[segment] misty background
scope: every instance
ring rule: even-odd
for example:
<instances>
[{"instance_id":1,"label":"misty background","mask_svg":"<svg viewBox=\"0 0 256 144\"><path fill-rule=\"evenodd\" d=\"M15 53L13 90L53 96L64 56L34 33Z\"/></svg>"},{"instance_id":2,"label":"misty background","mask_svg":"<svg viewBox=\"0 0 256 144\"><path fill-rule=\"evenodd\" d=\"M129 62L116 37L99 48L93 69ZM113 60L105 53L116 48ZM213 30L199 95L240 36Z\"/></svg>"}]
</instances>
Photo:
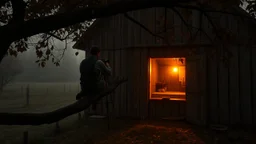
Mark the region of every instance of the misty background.
<instances>
[{"instance_id":1,"label":"misty background","mask_svg":"<svg viewBox=\"0 0 256 144\"><path fill-rule=\"evenodd\" d=\"M36 51L34 47L31 47L26 51L22 53L18 53L18 55L16 58L13 56L8 56L3 59L3 62L6 58L6 61L13 60L12 64L15 68L16 66L21 67L21 72L14 77L13 78L11 82L79 82L80 75L79 70L79 65L81 61L85 58L85 52L80 50L73 49L72 47L74 43L69 43L68 46L67 50L66 50L63 58L60 63L60 67L53 64L51 60L47 61L47 63L45 67L39 67L37 63L34 62L37 60ZM64 49L65 47L65 43L57 40L56 39L55 44L55 45L57 49ZM76 56L75 54L76 52L80 53ZM62 51L59 52L62 53Z\"/></svg>"}]
</instances>

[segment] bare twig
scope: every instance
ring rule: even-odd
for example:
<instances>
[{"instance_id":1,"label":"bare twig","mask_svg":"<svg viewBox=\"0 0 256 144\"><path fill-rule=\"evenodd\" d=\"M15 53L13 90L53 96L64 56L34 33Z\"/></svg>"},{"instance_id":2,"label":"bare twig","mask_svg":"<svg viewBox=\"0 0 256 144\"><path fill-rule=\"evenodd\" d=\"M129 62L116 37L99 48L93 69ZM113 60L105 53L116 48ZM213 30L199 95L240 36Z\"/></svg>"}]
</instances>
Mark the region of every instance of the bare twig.
<instances>
[{"instance_id":1,"label":"bare twig","mask_svg":"<svg viewBox=\"0 0 256 144\"><path fill-rule=\"evenodd\" d=\"M68 47L67 48L68 43L67 45L67 40L65 38L65 46L61 55L61 56L57 62L59 62L63 59L65 52L66 51Z\"/></svg>"},{"instance_id":2,"label":"bare twig","mask_svg":"<svg viewBox=\"0 0 256 144\"><path fill-rule=\"evenodd\" d=\"M49 32L45 33L61 41L65 40L65 38L62 38L58 36L53 33Z\"/></svg>"},{"instance_id":3,"label":"bare twig","mask_svg":"<svg viewBox=\"0 0 256 144\"><path fill-rule=\"evenodd\" d=\"M216 36L220 41L222 43L220 43L222 47L223 53L222 57L220 58L224 61L222 62L229 62L230 57L229 57L231 52L225 44L224 44L225 42L223 38L219 33L218 29L215 25L213 21L207 13L208 12L202 12L206 18L207 18L209 22L212 26L216 34ZM217 55L220 55L221 57L220 53L221 47L216 47L217 51ZM228 54L228 55L225 55L225 53Z\"/></svg>"},{"instance_id":4,"label":"bare twig","mask_svg":"<svg viewBox=\"0 0 256 144\"><path fill-rule=\"evenodd\" d=\"M196 28L194 27L193 26L188 24L180 13L179 11L174 8L171 8L179 17L181 20L187 27L189 30L191 36L192 34L192 28Z\"/></svg>"},{"instance_id":5,"label":"bare twig","mask_svg":"<svg viewBox=\"0 0 256 144\"><path fill-rule=\"evenodd\" d=\"M249 19L252 20L256 21L255 20L255 18L247 14L245 14L237 12L233 12L225 10L217 10L214 8L205 8L205 7L200 5L198 6L194 5L182 4L179 4L175 5L175 7L180 8L187 9L191 9L203 12L206 12L211 13L209 12L215 13L226 14L234 16L236 16ZM234 9L236 9L235 7Z\"/></svg>"},{"instance_id":6,"label":"bare twig","mask_svg":"<svg viewBox=\"0 0 256 144\"><path fill-rule=\"evenodd\" d=\"M210 17L206 12L202 12L204 16L208 19L209 23L211 24L215 32L217 37L221 40L222 40L221 36L219 35L218 30L214 23Z\"/></svg>"},{"instance_id":7,"label":"bare twig","mask_svg":"<svg viewBox=\"0 0 256 144\"><path fill-rule=\"evenodd\" d=\"M199 28L195 27L188 23L186 21L180 13L179 11L174 8L171 8L179 17L185 25L186 26L190 29L189 31L191 36L192 34L192 29L196 29L197 30L193 38L192 36L191 39L192 41L197 35L199 31L203 33L204 33L204 34L213 44L213 41L209 35L203 30L201 29L203 28Z\"/></svg>"},{"instance_id":8,"label":"bare twig","mask_svg":"<svg viewBox=\"0 0 256 144\"><path fill-rule=\"evenodd\" d=\"M166 44L170 45L170 44L167 38L164 37L160 35L154 33L145 26L138 21L129 16L126 12L124 15L125 17L133 22L138 25L145 30L150 34L153 36L157 37L165 41L166 43Z\"/></svg>"},{"instance_id":9,"label":"bare twig","mask_svg":"<svg viewBox=\"0 0 256 144\"><path fill-rule=\"evenodd\" d=\"M134 23L138 25L143 29L152 35L159 38L163 39L165 38L161 36L154 33L149 29L145 26L136 20L131 17L126 13L123 15L128 19Z\"/></svg>"}]
</instances>

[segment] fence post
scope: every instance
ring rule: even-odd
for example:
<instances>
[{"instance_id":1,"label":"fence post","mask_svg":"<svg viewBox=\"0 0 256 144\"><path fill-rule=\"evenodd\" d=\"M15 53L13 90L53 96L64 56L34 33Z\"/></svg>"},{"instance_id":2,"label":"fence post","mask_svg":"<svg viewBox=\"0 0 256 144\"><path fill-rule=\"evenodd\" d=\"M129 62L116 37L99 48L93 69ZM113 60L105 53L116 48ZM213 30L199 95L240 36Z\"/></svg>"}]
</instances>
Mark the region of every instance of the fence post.
<instances>
[{"instance_id":1,"label":"fence post","mask_svg":"<svg viewBox=\"0 0 256 144\"><path fill-rule=\"evenodd\" d=\"M26 105L28 106L30 103L30 88L28 83L26 90Z\"/></svg>"},{"instance_id":2,"label":"fence post","mask_svg":"<svg viewBox=\"0 0 256 144\"><path fill-rule=\"evenodd\" d=\"M57 133L60 132L60 128L58 120L56 123L56 131Z\"/></svg>"},{"instance_id":3,"label":"fence post","mask_svg":"<svg viewBox=\"0 0 256 144\"><path fill-rule=\"evenodd\" d=\"M23 144L28 144L28 131L24 131L23 134Z\"/></svg>"},{"instance_id":4,"label":"fence post","mask_svg":"<svg viewBox=\"0 0 256 144\"><path fill-rule=\"evenodd\" d=\"M4 82L4 76L2 76L1 79L0 92L4 91L3 90Z\"/></svg>"},{"instance_id":5,"label":"fence post","mask_svg":"<svg viewBox=\"0 0 256 144\"><path fill-rule=\"evenodd\" d=\"M78 116L78 120L81 120L81 113L79 111Z\"/></svg>"},{"instance_id":6,"label":"fence post","mask_svg":"<svg viewBox=\"0 0 256 144\"><path fill-rule=\"evenodd\" d=\"M46 94L48 94L48 86L46 89Z\"/></svg>"}]
</instances>

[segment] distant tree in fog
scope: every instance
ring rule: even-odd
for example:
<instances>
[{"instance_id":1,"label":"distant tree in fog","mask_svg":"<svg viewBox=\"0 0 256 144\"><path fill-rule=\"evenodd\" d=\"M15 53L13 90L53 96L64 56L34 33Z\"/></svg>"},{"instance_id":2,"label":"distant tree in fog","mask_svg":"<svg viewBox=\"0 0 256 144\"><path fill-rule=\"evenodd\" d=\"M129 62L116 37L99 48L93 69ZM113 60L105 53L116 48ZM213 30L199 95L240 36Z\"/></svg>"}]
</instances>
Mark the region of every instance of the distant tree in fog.
<instances>
[{"instance_id":1,"label":"distant tree in fog","mask_svg":"<svg viewBox=\"0 0 256 144\"><path fill-rule=\"evenodd\" d=\"M19 60L19 59L12 57L8 56L4 58L0 64L0 90L1 92L4 86L5 86L13 80L14 80L15 76L19 75L22 72L23 68Z\"/></svg>"}]
</instances>

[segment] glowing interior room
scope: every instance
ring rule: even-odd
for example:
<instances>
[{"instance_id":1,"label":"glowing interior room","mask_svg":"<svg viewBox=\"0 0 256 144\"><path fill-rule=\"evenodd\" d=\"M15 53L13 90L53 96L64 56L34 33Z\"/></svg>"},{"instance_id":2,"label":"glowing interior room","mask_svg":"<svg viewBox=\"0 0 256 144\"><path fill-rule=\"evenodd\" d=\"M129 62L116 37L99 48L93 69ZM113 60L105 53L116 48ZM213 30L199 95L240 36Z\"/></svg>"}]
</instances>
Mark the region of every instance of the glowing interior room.
<instances>
[{"instance_id":1,"label":"glowing interior room","mask_svg":"<svg viewBox=\"0 0 256 144\"><path fill-rule=\"evenodd\" d=\"M185 92L186 86L186 65L185 58L150 58L150 64L149 68L150 74L150 89L149 87L150 93L150 99L161 99L180 100L185 100L186 98L186 90Z\"/></svg>"}]
</instances>

